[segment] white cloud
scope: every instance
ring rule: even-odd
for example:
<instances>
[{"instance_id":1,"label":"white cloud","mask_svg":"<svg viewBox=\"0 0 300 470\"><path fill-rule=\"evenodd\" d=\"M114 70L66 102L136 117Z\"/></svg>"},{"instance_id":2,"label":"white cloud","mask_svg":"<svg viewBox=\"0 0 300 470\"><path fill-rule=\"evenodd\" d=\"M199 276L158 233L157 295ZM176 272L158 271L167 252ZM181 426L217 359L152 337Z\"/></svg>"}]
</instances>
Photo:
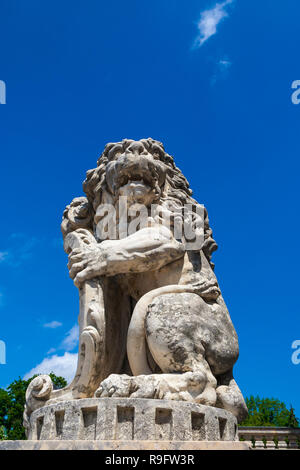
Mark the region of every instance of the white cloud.
<instances>
[{"instance_id":1,"label":"white cloud","mask_svg":"<svg viewBox=\"0 0 300 470\"><path fill-rule=\"evenodd\" d=\"M4 251L0 252L0 262L5 261L6 257L7 259L8 253L7 251L3 252Z\"/></svg>"},{"instance_id":2,"label":"white cloud","mask_svg":"<svg viewBox=\"0 0 300 470\"><path fill-rule=\"evenodd\" d=\"M230 67L231 66L231 62L229 60L223 59L219 61L218 64L221 69L226 69Z\"/></svg>"},{"instance_id":3,"label":"white cloud","mask_svg":"<svg viewBox=\"0 0 300 470\"><path fill-rule=\"evenodd\" d=\"M50 374L52 371L55 375L64 377L69 384L73 380L76 371L78 354L70 352L78 345L79 337L79 326L75 324L69 331L59 347L59 349L64 349L64 353L61 357L57 354L53 354L56 350L55 348L51 348L47 353L48 357L44 358L42 362L30 370L24 377L25 380L36 374ZM62 325L60 322L54 321L43 325L48 328L55 328Z\"/></svg>"},{"instance_id":4,"label":"white cloud","mask_svg":"<svg viewBox=\"0 0 300 470\"><path fill-rule=\"evenodd\" d=\"M201 47L212 35L216 34L218 24L225 18L229 16L226 10L226 7L231 4L235 0L226 0L221 3L217 3L212 9L206 10L201 13L200 19L197 25L198 27L199 33L195 41L195 47Z\"/></svg>"},{"instance_id":5,"label":"white cloud","mask_svg":"<svg viewBox=\"0 0 300 470\"><path fill-rule=\"evenodd\" d=\"M65 338L62 342L60 346L60 348L65 350L67 351L71 351L77 346L79 338L79 327L76 323L67 334Z\"/></svg>"},{"instance_id":6,"label":"white cloud","mask_svg":"<svg viewBox=\"0 0 300 470\"><path fill-rule=\"evenodd\" d=\"M52 371L55 375L64 377L69 384L72 381L75 375L77 363L77 353L71 354L73 353L65 352L63 356L54 355L50 357L45 358L42 362L25 374L24 379L26 380L36 374L50 374Z\"/></svg>"},{"instance_id":7,"label":"white cloud","mask_svg":"<svg viewBox=\"0 0 300 470\"><path fill-rule=\"evenodd\" d=\"M211 80L211 85L214 85L218 79L225 79L228 75L229 70L232 64L232 62L226 58L223 58L216 63L215 68L215 72Z\"/></svg>"},{"instance_id":8,"label":"white cloud","mask_svg":"<svg viewBox=\"0 0 300 470\"><path fill-rule=\"evenodd\" d=\"M54 329L59 327L62 326L62 323L57 321L53 321L48 323L47 323L43 325L46 328Z\"/></svg>"},{"instance_id":9,"label":"white cloud","mask_svg":"<svg viewBox=\"0 0 300 470\"><path fill-rule=\"evenodd\" d=\"M54 353L55 351L56 353L56 349L54 348L50 348L50 349L47 353L47 355L50 355Z\"/></svg>"}]
</instances>

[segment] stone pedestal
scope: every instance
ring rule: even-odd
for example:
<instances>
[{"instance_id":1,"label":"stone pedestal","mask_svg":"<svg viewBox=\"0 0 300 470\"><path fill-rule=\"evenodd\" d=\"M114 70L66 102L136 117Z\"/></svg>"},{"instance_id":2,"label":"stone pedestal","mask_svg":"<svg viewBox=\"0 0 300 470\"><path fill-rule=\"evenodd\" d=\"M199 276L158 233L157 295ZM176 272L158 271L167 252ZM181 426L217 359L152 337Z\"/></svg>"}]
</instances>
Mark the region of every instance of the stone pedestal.
<instances>
[{"instance_id":1,"label":"stone pedestal","mask_svg":"<svg viewBox=\"0 0 300 470\"><path fill-rule=\"evenodd\" d=\"M177 441L190 441L194 442L205 441L237 441L237 424L236 419L231 413L221 409L188 402L150 399L110 398L93 398L58 402L39 409L32 413L30 420L30 430L28 439L34 441L56 440L73 441L87 440L92 441Z\"/></svg>"},{"instance_id":2,"label":"stone pedestal","mask_svg":"<svg viewBox=\"0 0 300 470\"><path fill-rule=\"evenodd\" d=\"M238 441L237 426L236 418L230 413L222 409L187 402L149 399L113 398L93 398L58 402L41 408L31 413L29 439L25 441L0 441L0 450L101 450L106 451L139 450L183 450L249 450L249 444Z\"/></svg>"}]
</instances>

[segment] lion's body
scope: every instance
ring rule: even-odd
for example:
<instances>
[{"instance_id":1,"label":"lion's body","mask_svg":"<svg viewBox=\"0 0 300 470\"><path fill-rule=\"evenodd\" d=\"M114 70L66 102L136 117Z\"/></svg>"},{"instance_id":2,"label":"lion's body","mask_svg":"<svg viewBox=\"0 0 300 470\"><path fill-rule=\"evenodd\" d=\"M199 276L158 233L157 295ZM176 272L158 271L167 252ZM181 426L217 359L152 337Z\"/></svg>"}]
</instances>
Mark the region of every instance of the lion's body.
<instances>
[{"instance_id":1,"label":"lion's body","mask_svg":"<svg viewBox=\"0 0 300 470\"><path fill-rule=\"evenodd\" d=\"M83 188L88 198L82 201L77 199L65 210L62 228L65 237L70 231L87 231L95 237L94 242L82 251L70 252L70 274L79 288L88 279L114 279L116 291L103 296L117 295L118 288L131 301L132 313L128 331L118 332L118 338L127 338L127 351L130 369L126 365L129 375L117 375L125 369L111 370L108 378L101 382L96 396L108 396L171 397L175 399L191 400L236 411L236 415L242 418L246 411L244 400L232 376L232 368L238 356L238 345L237 336L219 288L211 260L212 253L216 248L205 208L202 219L194 215L200 206L192 197L187 180L175 165L172 157L165 152L162 144L151 139L143 139L137 142L127 140L106 146L96 168L88 172ZM119 201L125 195L131 203L143 203L146 207L147 225L129 236L120 236L121 221L123 215ZM175 220L186 221L185 205L190 205L189 224L196 234L203 232L203 244L196 249L189 250L184 240L174 237ZM97 230L103 221L103 208L110 204L116 209L117 239L104 239L103 230ZM170 229L162 229L161 210L170 215ZM149 212L154 203L157 213ZM102 351L106 351L112 346L105 344Z\"/></svg>"},{"instance_id":2,"label":"lion's body","mask_svg":"<svg viewBox=\"0 0 300 470\"><path fill-rule=\"evenodd\" d=\"M195 297L193 316L188 301L180 302L180 293L169 294L168 303L169 307L164 309L164 320L168 326L171 335L175 338L179 327L175 320L174 312L180 314L180 319L186 326L187 335L192 336L191 340L197 350L198 344L202 351L201 356L205 355L214 375L223 374L232 368L238 357L238 345L237 336L232 324L228 311L221 295L216 299L206 301L197 294L187 294ZM204 255L194 254L190 257L186 253L183 257L159 269L148 272L121 275L117 276L120 287L137 302L146 294L155 289L170 285L180 285L189 292L190 286L205 285L210 285L217 282L215 275ZM160 358L155 354L154 359L159 367L163 372L171 372L186 371L185 366L173 359L173 370L169 367L165 367ZM153 334L149 336L146 332L154 329L151 320L153 313L150 308L151 315L146 316L145 335L151 352L156 350L153 344ZM160 328L161 335L160 344L167 343L167 336L164 329ZM184 343L181 336L179 343ZM158 297L153 303L158 302Z\"/></svg>"},{"instance_id":3,"label":"lion's body","mask_svg":"<svg viewBox=\"0 0 300 470\"><path fill-rule=\"evenodd\" d=\"M232 333L232 325L223 303L219 299L210 303L205 302L199 295L188 292L162 295L156 298L148 309L145 325L147 342L154 359L164 373L194 371L205 356L214 376L226 373L232 368L238 356L238 345L236 335Z\"/></svg>"}]
</instances>

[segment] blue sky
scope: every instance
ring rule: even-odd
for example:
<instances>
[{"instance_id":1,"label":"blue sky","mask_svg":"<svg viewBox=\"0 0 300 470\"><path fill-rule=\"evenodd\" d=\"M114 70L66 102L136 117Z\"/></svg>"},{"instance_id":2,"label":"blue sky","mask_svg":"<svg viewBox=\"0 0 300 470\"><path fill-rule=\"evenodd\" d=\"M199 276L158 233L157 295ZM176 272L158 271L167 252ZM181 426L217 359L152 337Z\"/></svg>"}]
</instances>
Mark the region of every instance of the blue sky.
<instances>
[{"instance_id":1,"label":"blue sky","mask_svg":"<svg viewBox=\"0 0 300 470\"><path fill-rule=\"evenodd\" d=\"M1 205L0 259L0 340L6 342L8 364L0 365L0 386L5 386L19 376L28 376L33 370L51 369L66 376L71 376L76 361L78 301L77 291L68 275L60 230L61 213L73 197L82 195L82 183L86 170L93 168L105 144L125 138L136 139L150 137L161 140L189 181L196 199L207 207L211 223L219 249L214 255L217 277L239 337L240 357L235 367L235 375L244 395L274 396L294 406L300 418L299 376L300 366L292 363L292 342L300 338L298 295L299 287L299 142L300 107L291 102L292 82L300 78L299 45L299 25L300 5L298 1L240 0L219 2L202 0L156 0L66 1L2 0L0 38L1 50L0 77L6 84L6 105L0 105Z\"/></svg>"}]
</instances>

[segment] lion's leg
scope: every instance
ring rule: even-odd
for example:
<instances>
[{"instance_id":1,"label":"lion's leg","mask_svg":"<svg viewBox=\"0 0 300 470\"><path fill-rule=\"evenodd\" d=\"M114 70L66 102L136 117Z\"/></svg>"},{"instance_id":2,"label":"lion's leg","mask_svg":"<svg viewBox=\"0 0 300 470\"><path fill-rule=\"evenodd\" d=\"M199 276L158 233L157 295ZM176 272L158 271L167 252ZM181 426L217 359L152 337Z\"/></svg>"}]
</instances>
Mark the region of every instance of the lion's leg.
<instances>
[{"instance_id":1,"label":"lion's leg","mask_svg":"<svg viewBox=\"0 0 300 470\"><path fill-rule=\"evenodd\" d=\"M156 398L160 399L189 401L207 405L214 406L216 402L216 383L215 379L209 380L206 373L204 373L200 370L181 373L170 373L130 376L123 374L112 374L100 384L100 386L94 396L103 398L108 397Z\"/></svg>"},{"instance_id":2,"label":"lion's leg","mask_svg":"<svg viewBox=\"0 0 300 470\"><path fill-rule=\"evenodd\" d=\"M217 406L233 413L236 417L239 423L243 421L247 417L248 413L247 407L242 394L236 382L233 377L232 368L228 372L217 377L217 381L218 383L216 391L217 395Z\"/></svg>"},{"instance_id":3,"label":"lion's leg","mask_svg":"<svg viewBox=\"0 0 300 470\"><path fill-rule=\"evenodd\" d=\"M136 306L134 311L129 329L128 340L128 349L130 364L134 376L110 376L102 383L97 396L132 396L142 398L160 398L186 400L214 406L217 400L216 388L217 384L216 376L230 370L236 359L237 352L237 345L233 328L231 323L227 321L226 312L221 304L205 302L200 296L192 292L188 286L180 286L176 285L160 288L143 296ZM162 369L162 374L153 374L147 362L145 339L155 362Z\"/></svg>"},{"instance_id":4,"label":"lion's leg","mask_svg":"<svg viewBox=\"0 0 300 470\"><path fill-rule=\"evenodd\" d=\"M201 327L201 314L200 310L206 309L206 304L198 295L191 293L175 293L158 296L149 306L145 324L147 343L154 359L164 373L166 382L170 384L171 390L173 383L185 381L185 391L182 386L180 392L173 392L182 395L184 390L193 401L212 406L216 404L216 388L217 382L205 357L205 341L209 338L203 336L204 331Z\"/></svg>"},{"instance_id":5,"label":"lion's leg","mask_svg":"<svg viewBox=\"0 0 300 470\"><path fill-rule=\"evenodd\" d=\"M136 364L134 355L131 365L134 377L112 375L102 382L95 396L116 396L143 398L160 398L193 401L204 404L214 406L216 402L216 380L205 357L205 344L202 340L199 328L199 305L202 309L206 304L198 295L191 293L183 293L185 286L174 286L182 289L181 293L167 293L163 295L155 295L150 302L147 298L144 307L138 311L140 314L137 319L141 321L140 329L135 321L135 328L131 334L131 338L136 338L144 340L146 335L148 345L154 360L162 371L162 374L153 374L149 366L145 366L145 372L137 372L134 368ZM196 318L193 313L193 308L196 308ZM141 353L146 348L142 344ZM145 352L144 362L147 361Z\"/></svg>"}]
</instances>

